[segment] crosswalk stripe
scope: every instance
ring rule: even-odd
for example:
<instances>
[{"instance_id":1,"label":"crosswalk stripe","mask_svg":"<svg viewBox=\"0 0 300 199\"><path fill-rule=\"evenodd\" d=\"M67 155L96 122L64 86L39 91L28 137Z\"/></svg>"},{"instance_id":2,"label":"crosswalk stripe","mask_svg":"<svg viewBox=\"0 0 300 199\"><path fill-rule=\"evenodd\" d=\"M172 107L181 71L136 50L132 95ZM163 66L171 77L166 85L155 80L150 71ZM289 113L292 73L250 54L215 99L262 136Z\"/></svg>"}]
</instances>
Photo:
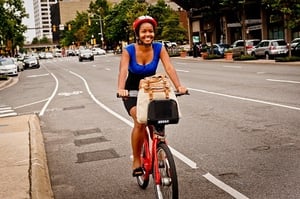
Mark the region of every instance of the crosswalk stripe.
<instances>
[{"instance_id":1,"label":"crosswalk stripe","mask_svg":"<svg viewBox=\"0 0 300 199\"><path fill-rule=\"evenodd\" d=\"M0 104L0 118L11 116L15 116L18 115L13 109L13 108L9 106L4 104Z\"/></svg>"},{"instance_id":2,"label":"crosswalk stripe","mask_svg":"<svg viewBox=\"0 0 300 199\"><path fill-rule=\"evenodd\" d=\"M10 110L12 109L8 110L0 110L0 113L5 113L14 112L14 110Z\"/></svg>"},{"instance_id":3,"label":"crosswalk stripe","mask_svg":"<svg viewBox=\"0 0 300 199\"><path fill-rule=\"evenodd\" d=\"M0 118L4 117L13 116L17 116L17 113L13 112L14 113L4 114L0 114Z\"/></svg>"}]
</instances>

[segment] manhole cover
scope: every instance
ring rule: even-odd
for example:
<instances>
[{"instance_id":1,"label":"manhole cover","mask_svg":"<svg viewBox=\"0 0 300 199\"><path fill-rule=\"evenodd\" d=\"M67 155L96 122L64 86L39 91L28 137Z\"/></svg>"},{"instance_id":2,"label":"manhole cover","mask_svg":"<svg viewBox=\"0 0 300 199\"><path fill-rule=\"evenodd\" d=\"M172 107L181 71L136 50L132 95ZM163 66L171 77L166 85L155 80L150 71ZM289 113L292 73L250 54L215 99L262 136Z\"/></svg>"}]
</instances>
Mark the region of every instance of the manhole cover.
<instances>
[{"instance_id":1,"label":"manhole cover","mask_svg":"<svg viewBox=\"0 0 300 199\"><path fill-rule=\"evenodd\" d=\"M77 154L77 163L81 163L95 161L110 159L117 158L121 157L116 153L117 152L113 149L106 149L108 150L103 150L90 152L80 153Z\"/></svg>"},{"instance_id":2,"label":"manhole cover","mask_svg":"<svg viewBox=\"0 0 300 199\"><path fill-rule=\"evenodd\" d=\"M86 107L82 105L83 106L75 106L63 108L63 110L68 110L81 109Z\"/></svg>"},{"instance_id":3,"label":"manhole cover","mask_svg":"<svg viewBox=\"0 0 300 199\"><path fill-rule=\"evenodd\" d=\"M104 142L109 141L103 136L99 137L90 138L82 139L78 139L74 140L75 145L78 146L90 144Z\"/></svg>"},{"instance_id":4,"label":"manhole cover","mask_svg":"<svg viewBox=\"0 0 300 199\"><path fill-rule=\"evenodd\" d=\"M84 135L96 133L101 133L101 130L98 128L92 128L94 129L89 129L81 130L73 131L73 134L76 136Z\"/></svg>"},{"instance_id":5,"label":"manhole cover","mask_svg":"<svg viewBox=\"0 0 300 199\"><path fill-rule=\"evenodd\" d=\"M251 150L256 151L265 151L270 149L270 146L258 146L256 147L251 149Z\"/></svg>"}]
</instances>

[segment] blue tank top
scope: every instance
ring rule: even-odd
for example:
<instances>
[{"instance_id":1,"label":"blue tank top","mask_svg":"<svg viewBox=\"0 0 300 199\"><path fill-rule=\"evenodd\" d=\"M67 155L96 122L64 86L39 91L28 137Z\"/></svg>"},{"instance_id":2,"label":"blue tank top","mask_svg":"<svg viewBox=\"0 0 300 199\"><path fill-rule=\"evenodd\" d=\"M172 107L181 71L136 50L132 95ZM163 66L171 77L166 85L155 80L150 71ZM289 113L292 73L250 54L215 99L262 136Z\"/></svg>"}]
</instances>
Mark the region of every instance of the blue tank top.
<instances>
[{"instance_id":1,"label":"blue tank top","mask_svg":"<svg viewBox=\"0 0 300 199\"><path fill-rule=\"evenodd\" d=\"M125 48L128 52L130 56L129 67L129 71L134 74L143 75L145 75L146 76L155 74L160 58L160 51L161 53L162 44L157 42L154 42L152 45L154 54L153 56L153 60L149 63L145 65L141 65L136 62L136 57L135 48L134 44L127 45Z\"/></svg>"}]
</instances>

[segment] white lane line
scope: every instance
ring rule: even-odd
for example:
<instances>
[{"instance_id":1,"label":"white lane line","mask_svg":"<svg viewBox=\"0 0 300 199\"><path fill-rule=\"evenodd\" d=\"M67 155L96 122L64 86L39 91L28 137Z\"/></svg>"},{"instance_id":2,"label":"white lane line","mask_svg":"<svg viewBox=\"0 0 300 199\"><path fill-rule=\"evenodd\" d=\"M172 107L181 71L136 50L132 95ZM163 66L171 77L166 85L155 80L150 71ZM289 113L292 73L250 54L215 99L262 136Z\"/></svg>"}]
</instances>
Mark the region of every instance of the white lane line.
<instances>
[{"instance_id":1,"label":"white lane line","mask_svg":"<svg viewBox=\"0 0 300 199\"><path fill-rule=\"evenodd\" d=\"M241 97L230 95L214 92L204 90L200 89L188 88L188 90L192 90L195 91L209 94L222 96L225 97L237 99L241 100L254 102L263 104L267 104L268 105L281 107L290 109L300 111L300 107L297 107L291 106L275 103L259 100L248 98Z\"/></svg>"},{"instance_id":2,"label":"white lane line","mask_svg":"<svg viewBox=\"0 0 300 199\"><path fill-rule=\"evenodd\" d=\"M236 66L230 65L226 65L222 67L227 68L242 68L242 66Z\"/></svg>"},{"instance_id":3,"label":"white lane line","mask_svg":"<svg viewBox=\"0 0 300 199\"><path fill-rule=\"evenodd\" d=\"M176 71L181 72L188 73L190 71L186 70L176 69Z\"/></svg>"},{"instance_id":4,"label":"white lane line","mask_svg":"<svg viewBox=\"0 0 300 199\"><path fill-rule=\"evenodd\" d=\"M15 109L24 108L22 107L30 106L36 104L41 103L48 100L49 98L42 100L30 103L23 105L18 106L13 109Z\"/></svg>"},{"instance_id":5,"label":"white lane line","mask_svg":"<svg viewBox=\"0 0 300 199\"><path fill-rule=\"evenodd\" d=\"M298 81L285 80L273 79L266 79L267 81L280 82L285 83L289 83L300 84L300 82Z\"/></svg>"},{"instance_id":6,"label":"white lane line","mask_svg":"<svg viewBox=\"0 0 300 199\"><path fill-rule=\"evenodd\" d=\"M51 74L54 79L55 79L56 83L55 89L54 90L52 94L48 99L46 103L43 107L40 113L39 112L39 116L43 116L46 109L51 101L54 97L58 89L58 87L59 83L57 78L56 77L52 72Z\"/></svg>"},{"instance_id":7,"label":"white lane line","mask_svg":"<svg viewBox=\"0 0 300 199\"><path fill-rule=\"evenodd\" d=\"M84 83L88 92L91 97L95 102L97 104L105 110L128 125L131 127L133 127L133 123L120 115L112 110L108 107L96 99L94 95L92 93L89 87L89 86L84 78L78 74L74 72L70 71L68 71L72 74L80 78ZM179 152L174 149L170 147L175 156L183 162L192 168L197 168L196 163L191 160Z\"/></svg>"},{"instance_id":8,"label":"white lane line","mask_svg":"<svg viewBox=\"0 0 300 199\"><path fill-rule=\"evenodd\" d=\"M241 193L237 191L223 182L216 178L212 175L210 173L206 173L206 174L202 176L204 177L212 183L216 185L218 187L225 191L235 198L238 199L250 199Z\"/></svg>"},{"instance_id":9,"label":"white lane line","mask_svg":"<svg viewBox=\"0 0 300 199\"><path fill-rule=\"evenodd\" d=\"M196 163L193 161L189 159L185 156L170 146L169 147L173 155L180 159L182 161L193 169L197 169L198 168Z\"/></svg>"}]
</instances>

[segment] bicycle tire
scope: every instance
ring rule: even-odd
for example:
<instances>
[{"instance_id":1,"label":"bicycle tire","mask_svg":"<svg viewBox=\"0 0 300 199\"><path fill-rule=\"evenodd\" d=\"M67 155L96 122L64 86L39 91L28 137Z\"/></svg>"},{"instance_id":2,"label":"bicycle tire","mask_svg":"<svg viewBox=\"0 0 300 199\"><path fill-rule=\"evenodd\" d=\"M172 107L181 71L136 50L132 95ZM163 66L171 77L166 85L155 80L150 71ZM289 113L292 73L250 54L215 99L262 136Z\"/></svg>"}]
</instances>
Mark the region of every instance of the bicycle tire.
<instances>
[{"instance_id":1,"label":"bicycle tire","mask_svg":"<svg viewBox=\"0 0 300 199\"><path fill-rule=\"evenodd\" d=\"M157 151L156 150L158 160L159 170L161 181L159 185L155 185L155 179L156 177L155 170L153 167L153 174L154 184L156 196L157 199L178 199L178 182L176 168L173 156L169 148L166 143L162 142L158 144Z\"/></svg>"},{"instance_id":2,"label":"bicycle tire","mask_svg":"<svg viewBox=\"0 0 300 199\"><path fill-rule=\"evenodd\" d=\"M136 177L138 185L141 187L139 188L146 189L149 183L149 175L147 176L146 177L146 173L143 174L145 175L139 176ZM145 153L144 146L143 144L142 151L142 166L144 169L144 165L143 158L145 157Z\"/></svg>"}]
</instances>

